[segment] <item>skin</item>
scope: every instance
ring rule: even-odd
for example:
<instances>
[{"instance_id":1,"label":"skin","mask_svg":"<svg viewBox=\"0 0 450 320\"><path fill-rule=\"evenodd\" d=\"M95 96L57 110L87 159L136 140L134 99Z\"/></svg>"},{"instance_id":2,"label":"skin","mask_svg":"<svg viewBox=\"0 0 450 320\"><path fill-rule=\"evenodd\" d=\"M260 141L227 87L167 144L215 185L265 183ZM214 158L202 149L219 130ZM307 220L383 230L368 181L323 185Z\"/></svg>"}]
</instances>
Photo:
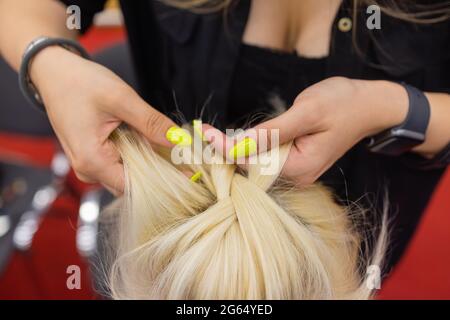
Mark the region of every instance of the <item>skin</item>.
<instances>
[{"instance_id":1,"label":"skin","mask_svg":"<svg viewBox=\"0 0 450 320\"><path fill-rule=\"evenodd\" d=\"M107 138L123 121L138 129L151 143L169 147L173 146L165 139L165 133L174 123L168 118L147 104L123 81L111 71L61 48L50 47L43 50L35 57L30 68L31 77L42 96L52 125L79 178L87 182L100 182L116 194L123 192L124 182L123 168L118 155ZM294 139L295 144L284 170L285 174L295 179L300 183L311 183L353 145L363 137L383 130L401 122L406 114L407 102L405 91L399 86L385 81L368 81L340 78L331 78L314 85L300 94L289 111L276 118L261 124L257 128L280 128L281 142ZM295 50L305 56L315 57L328 55L331 25L341 0L303 1L284 0L276 1L253 0L250 16L244 36L244 42L290 51ZM66 12L63 6L55 0L0 0L0 54L18 71L23 52L31 41L40 36L76 38L76 34L65 27ZM431 104L431 120L426 141L413 150L424 156L430 157L444 147L450 140L450 95L426 92Z\"/></svg>"}]
</instances>

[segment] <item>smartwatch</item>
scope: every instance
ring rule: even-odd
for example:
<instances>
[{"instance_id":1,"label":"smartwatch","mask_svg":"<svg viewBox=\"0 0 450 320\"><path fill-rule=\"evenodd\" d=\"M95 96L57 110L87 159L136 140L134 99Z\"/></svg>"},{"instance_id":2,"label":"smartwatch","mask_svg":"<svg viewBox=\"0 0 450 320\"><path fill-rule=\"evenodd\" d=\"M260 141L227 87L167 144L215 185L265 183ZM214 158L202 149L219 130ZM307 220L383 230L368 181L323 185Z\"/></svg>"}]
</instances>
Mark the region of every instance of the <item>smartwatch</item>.
<instances>
[{"instance_id":1,"label":"smartwatch","mask_svg":"<svg viewBox=\"0 0 450 320\"><path fill-rule=\"evenodd\" d=\"M430 118L430 107L428 99L423 92L416 88L405 83L399 83L404 87L407 92L409 101L409 106L406 118L401 124L386 130L376 135L369 138L368 149L373 152L393 156L397 156L409 151L416 146L424 142L426 137L426 133Z\"/></svg>"}]
</instances>

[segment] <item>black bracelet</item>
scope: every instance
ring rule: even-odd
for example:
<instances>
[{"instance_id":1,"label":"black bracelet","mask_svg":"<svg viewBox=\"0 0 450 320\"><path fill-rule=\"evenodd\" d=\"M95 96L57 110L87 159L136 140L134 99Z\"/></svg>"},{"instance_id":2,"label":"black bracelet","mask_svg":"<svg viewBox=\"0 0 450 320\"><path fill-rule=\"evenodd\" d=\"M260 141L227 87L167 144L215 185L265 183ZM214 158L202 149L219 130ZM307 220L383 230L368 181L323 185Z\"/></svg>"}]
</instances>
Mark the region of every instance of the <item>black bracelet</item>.
<instances>
[{"instance_id":1,"label":"black bracelet","mask_svg":"<svg viewBox=\"0 0 450 320\"><path fill-rule=\"evenodd\" d=\"M22 94L26 97L29 102L43 112L45 112L45 108L41 97L30 78L29 71L29 66L32 59L42 50L50 46L54 46L55 45L60 46L70 51L78 53L84 58L89 59L90 57L86 50L79 44L75 41L61 38L54 38L40 37L31 42L25 50L19 72L19 84Z\"/></svg>"}]
</instances>

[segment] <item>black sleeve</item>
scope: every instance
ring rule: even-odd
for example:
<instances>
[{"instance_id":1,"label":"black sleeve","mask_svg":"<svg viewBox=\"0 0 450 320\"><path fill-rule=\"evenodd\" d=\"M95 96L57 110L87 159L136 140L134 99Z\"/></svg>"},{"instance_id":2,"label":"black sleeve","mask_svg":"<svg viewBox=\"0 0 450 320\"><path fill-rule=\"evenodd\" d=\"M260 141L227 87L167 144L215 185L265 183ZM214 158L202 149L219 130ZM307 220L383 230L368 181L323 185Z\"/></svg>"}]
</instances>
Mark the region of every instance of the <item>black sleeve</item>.
<instances>
[{"instance_id":1,"label":"black sleeve","mask_svg":"<svg viewBox=\"0 0 450 320\"><path fill-rule=\"evenodd\" d=\"M95 14L103 10L104 6L105 6L106 0L58 0L61 2L68 7L68 6L75 5L79 7L81 12L81 28L80 33L85 33L89 28L92 24Z\"/></svg>"}]
</instances>

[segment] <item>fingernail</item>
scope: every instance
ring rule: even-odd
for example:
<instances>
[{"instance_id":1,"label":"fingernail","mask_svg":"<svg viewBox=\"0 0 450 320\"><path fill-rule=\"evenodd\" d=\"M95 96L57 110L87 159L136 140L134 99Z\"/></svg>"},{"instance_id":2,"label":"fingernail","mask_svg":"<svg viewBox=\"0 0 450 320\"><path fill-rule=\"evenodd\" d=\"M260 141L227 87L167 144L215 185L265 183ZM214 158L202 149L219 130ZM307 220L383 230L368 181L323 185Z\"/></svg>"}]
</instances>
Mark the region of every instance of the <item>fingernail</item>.
<instances>
[{"instance_id":1,"label":"fingernail","mask_svg":"<svg viewBox=\"0 0 450 320\"><path fill-rule=\"evenodd\" d=\"M190 134L185 130L177 126L171 126L173 127L169 128L166 134L166 138L173 144L183 146L188 146L192 144L192 138Z\"/></svg>"},{"instance_id":2,"label":"fingernail","mask_svg":"<svg viewBox=\"0 0 450 320\"><path fill-rule=\"evenodd\" d=\"M202 172L200 171L197 172L189 179L193 182L197 182L202 176Z\"/></svg>"},{"instance_id":3,"label":"fingernail","mask_svg":"<svg viewBox=\"0 0 450 320\"><path fill-rule=\"evenodd\" d=\"M247 157L257 152L257 145L255 140L251 138L247 137L241 141L234 146L229 152L229 157L235 159L243 157Z\"/></svg>"},{"instance_id":4,"label":"fingernail","mask_svg":"<svg viewBox=\"0 0 450 320\"><path fill-rule=\"evenodd\" d=\"M192 123L194 131L202 140L203 141L207 141L207 140L202 131L202 121L200 120L193 120Z\"/></svg>"}]
</instances>

